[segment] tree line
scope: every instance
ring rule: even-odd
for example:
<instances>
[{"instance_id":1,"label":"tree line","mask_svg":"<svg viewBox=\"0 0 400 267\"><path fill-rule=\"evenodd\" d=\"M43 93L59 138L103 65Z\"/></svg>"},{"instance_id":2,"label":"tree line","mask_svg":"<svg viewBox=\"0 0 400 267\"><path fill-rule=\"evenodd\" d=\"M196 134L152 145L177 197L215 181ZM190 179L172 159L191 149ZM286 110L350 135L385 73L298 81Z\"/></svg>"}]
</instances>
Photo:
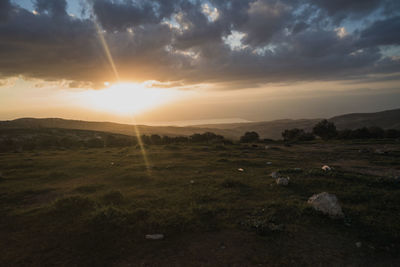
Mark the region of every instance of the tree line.
<instances>
[{"instance_id":1,"label":"tree line","mask_svg":"<svg viewBox=\"0 0 400 267\"><path fill-rule=\"evenodd\" d=\"M335 124L325 119L319 122L313 127L312 132L306 132L302 129L295 128L293 129L288 129L282 132L282 136L285 141L308 141L313 140L318 137L324 140L337 139L381 139L385 138L392 139L400 138L400 130L394 129L387 129L385 130L377 126L357 128L358 129L351 129L337 130Z\"/></svg>"},{"instance_id":2,"label":"tree line","mask_svg":"<svg viewBox=\"0 0 400 267\"><path fill-rule=\"evenodd\" d=\"M133 146L138 145L139 139L134 136L130 136L107 134L106 133L100 134L96 133L91 136L73 136L69 135L65 136L61 134L51 133L53 134L39 134L32 137L29 134L25 136L15 136L11 134L0 136L0 152L24 151L28 150L60 148L67 149L82 148L122 147ZM203 143L212 144L216 143L229 144L233 142L226 139L222 136L211 132L206 132L201 134L197 133L190 136L177 136L173 137L169 136L161 136L157 134L147 135L141 135L140 139L143 144L148 145L188 144L191 143Z\"/></svg>"}]
</instances>

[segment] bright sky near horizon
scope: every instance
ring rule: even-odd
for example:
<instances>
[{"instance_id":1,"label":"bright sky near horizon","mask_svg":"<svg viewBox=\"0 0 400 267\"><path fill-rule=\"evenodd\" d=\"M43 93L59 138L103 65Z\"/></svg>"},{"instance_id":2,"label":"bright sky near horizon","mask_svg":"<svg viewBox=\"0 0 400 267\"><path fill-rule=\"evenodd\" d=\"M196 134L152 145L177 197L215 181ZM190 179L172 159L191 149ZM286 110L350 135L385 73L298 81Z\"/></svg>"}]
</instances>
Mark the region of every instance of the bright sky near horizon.
<instances>
[{"instance_id":1,"label":"bright sky near horizon","mask_svg":"<svg viewBox=\"0 0 400 267\"><path fill-rule=\"evenodd\" d=\"M312 118L327 117L350 112L371 112L400 107L400 2L393 0L231 0L227 1L215 0L135 0L131 1L115 0L5 0L0 2L0 120L22 117L58 117L75 119L162 124L179 121L242 120L256 121L289 118Z\"/></svg>"}]
</instances>

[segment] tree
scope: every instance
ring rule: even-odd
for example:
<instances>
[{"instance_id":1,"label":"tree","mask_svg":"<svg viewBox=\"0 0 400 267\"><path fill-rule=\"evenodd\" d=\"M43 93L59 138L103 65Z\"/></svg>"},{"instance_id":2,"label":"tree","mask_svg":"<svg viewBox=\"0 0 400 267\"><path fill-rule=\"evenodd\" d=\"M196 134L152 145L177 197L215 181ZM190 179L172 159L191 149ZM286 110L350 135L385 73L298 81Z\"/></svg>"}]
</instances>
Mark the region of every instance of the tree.
<instances>
[{"instance_id":1,"label":"tree","mask_svg":"<svg viewBox=\"0 0 400 267\"><path fill-rule=\"evenodd\" d=\"M385 131L385 138L400 138L400 131L396 129L389 129Z\"/></svg>"},{"instance_id":2,"label":"tree","mask_svg":"<svg viewBox=\"0 0 400 267\"><path fill-rule=\"evenodd\" d=\"M156 134L152 134L150 137L150 140L152 144L158 145L162 144L162 139L160 135Z\"/></svg>"},{"instance_id":3,"label":"tree","mask_svg":"<svg viewBox=\"0 0 400 267\"><path fill-rule=\"evenodd\" d=\"M257 142L259 141L259 136L257 132L251 131L253 132L247 132L240 138L240 142L244 143Z\"/></svg>"},{"instance_id":4,"label":"tree","mask_svg":"<svg viewBox=\"0 0 400 267\"><path fill-rule=\"evenodd\" d=\"M385 132L382 128L374 126L368 128L370 138L375 138L379 139L384 138L385 134Z\"/></svg>"},{"instance_id":5,"label":"tree","mask_svg":"<svg viewBox=\"0 0 400 267\"><path fill-rule=\"evenodd\" d=\"M313 134L314 134L320 137L325 140L330 139L331 139L337 136L337 132L336 127L333 122L329 122L328 120L324 119L315 125L313 129Z\"/></svg>"},{"instance_id":6,"label":"tree","mask_svg":"<svg viewBox=\"0 0 400 267\"><path fill-rule=\"evenodd\" d=\"M315 136L311 133L307 133L302 129L294 128L289 130L287 129L283 132L282 133L282 137L283 137L285 141L309 141L314 140Z\"/></svg>"}]
</instances>

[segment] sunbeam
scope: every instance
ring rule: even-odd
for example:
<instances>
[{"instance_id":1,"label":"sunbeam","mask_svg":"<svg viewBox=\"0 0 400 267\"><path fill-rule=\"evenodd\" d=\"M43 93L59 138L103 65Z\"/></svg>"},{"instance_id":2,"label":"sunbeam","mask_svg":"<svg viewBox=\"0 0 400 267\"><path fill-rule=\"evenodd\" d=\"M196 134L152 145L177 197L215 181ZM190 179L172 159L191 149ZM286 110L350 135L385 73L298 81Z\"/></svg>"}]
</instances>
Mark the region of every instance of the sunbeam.
<instances>
[{"instance_id":1,"label":"sunbeam","mask_svg":"<svg viewBox=\"0 0 400 267\"><path fill-rule=\"evenodd\" d=\"M102 28L101 27L97 20L96 16L93 16L93 21L96 26L97 32L101 43L109 63L114 73L117 82L119 83L120 79L118 71L114 62L113 58L106 40L105 39ZM134 118L134 114L132 114L132 118L136 136L137 136L137 139L146 168L148 176L152 176L151 175L150 163L141 137L141 134Z\"/></svg>"}]
</instances>

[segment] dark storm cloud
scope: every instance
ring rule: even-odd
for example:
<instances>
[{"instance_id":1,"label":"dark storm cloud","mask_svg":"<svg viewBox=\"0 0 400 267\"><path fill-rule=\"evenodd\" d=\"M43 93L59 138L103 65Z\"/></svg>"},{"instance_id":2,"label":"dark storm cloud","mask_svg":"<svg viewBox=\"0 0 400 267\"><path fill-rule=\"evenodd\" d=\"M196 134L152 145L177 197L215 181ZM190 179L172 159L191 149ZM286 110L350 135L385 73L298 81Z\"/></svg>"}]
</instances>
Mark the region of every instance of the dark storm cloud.
<instances>
[{"instance_id":1,"label":"dark storm cloud","mask_svg":"<svg viewBox=\"0 0 400 267\"><path fill-rule=\"evenodd\" d=\"M366 45L372 46L381 45L400 45L400 16L395 17L384 20L380 20L373 23L372 25L361 32L361 42Z\"/></svg>"},{"instance_id":2,"label":"dark storm cloud","mask_svg":"<svg viewBox=\"0 0 400 267\"><path fill-rule=\"evenodd\" d=\"M48 12L51 16L56 17L63 17L67 15L66 11L66 7L67 5L66 0L37 0L36 3L36 7L37 11L42 12Z\"/></svg>"},{"instance_id":3,"label":"dark storm cloud","mask_svg":"<svg viewBox=\"0 0 400 267\"><path fill-rule=\"evenodd\" d=\"M143 2L139 4L129 3L116 3L105 0L98 0L94 1L93 8L94 12L101 24L105 29L119 30L147 23L156 23L160 21L155 12L152 5L148 2L143 1Z\"/></svg>"},{"instance_id":4,"label":"dark storm cloud","mask_svg":"<svg viewBox=\"0 0 400 267\"><path fill-rule=\"evenodd\" d=\"M0 2L0 23L7 20L12 7L10 1L8 0L3 0L1 1Z\"/></svg>"},{"instance_id":5,"label":"dark storm cloud","mask_svg":"<svg viewBox=\"0 0 400 267\"><path fill-rule=\"evenodd\" d=\"M148 80L169 81L173 84L212 83L224 83L233 88L253 87L263 83L314 80L360 79L369 74L388 74L400 72L400 63L396 57L384 57L382 53L386 46L400 45L398 36L400 21L397 12L388 12L387 7L397 2L386 0L343 1L303 0L233 0L229 1L215 0L205 1L171 0L129 1L87 0L89 18L71 17L66 11L68 0L37 0L34 4L38 15L18 6L12 6L9 1L0 1L0 77L6 78L18 75L47 80L70 80L72 86L90 83L99 86L104 82L116 79L105 53L94 20L99 22L121 80ZM340 21L355 24L356 30L348 33ZM358 21L361 17L370 22L361 25ZM369 17L375 10L382 14ZM242 40L231 40L235 35Z\"/></svg>"},{"instance_id":6,"label":"dark storm cloud","mask_svg":"<svg viewBox=\"0 0 400 267\"><path fill-rule=\"evenodd\" d=\"M372 11L380 5L384 1L380 0L350 0L352 1L346 0L311 0L311 3L315 4L327 11L329 15L334 15L348 13L346 14L357 13L364 13L362 14L368 13Z\"/></svg>"}]
</instances>

